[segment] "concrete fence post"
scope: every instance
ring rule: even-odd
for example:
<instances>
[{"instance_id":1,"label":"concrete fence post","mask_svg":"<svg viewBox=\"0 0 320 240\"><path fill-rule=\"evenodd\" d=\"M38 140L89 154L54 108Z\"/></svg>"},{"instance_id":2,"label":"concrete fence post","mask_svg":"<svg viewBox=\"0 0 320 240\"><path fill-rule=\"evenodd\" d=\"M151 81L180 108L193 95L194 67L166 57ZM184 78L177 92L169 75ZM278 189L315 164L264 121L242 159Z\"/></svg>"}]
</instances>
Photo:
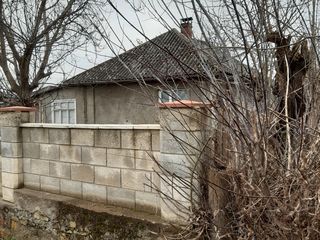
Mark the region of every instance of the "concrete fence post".
<instances>
[{"instance_id":1,"label":"concrete fence post","mask_svg":"<svg viewBox=\"0 0 320 240\"><path fill-rule=\"evenodd\" d=\"M164 103L160 105L160 163L163 168L160 179L161 197L161 216L165 219L172 221L185 221L195 206L197 206L200 188L199 177L201 169L201 159L206 141L207 113L208 106L200 102L188 101L174 102Z\"/></svg>"},{"instance_id":2,"label":"concrete fence post","mask_svg":"<svg viewBox=\"0 0 320 240\"><path fill-rule=\"evenodd\" d=\"M35 108L21 107L6 107L4 108L0 108L0 116L1 138L1 151L2 173L2 192L3 200L13 202L14 198L14 189L21 188L23 185L23 161L22 138L20 124L25 123L29 121L29 111L35 111Z\"/></svg>"}]
</instances>

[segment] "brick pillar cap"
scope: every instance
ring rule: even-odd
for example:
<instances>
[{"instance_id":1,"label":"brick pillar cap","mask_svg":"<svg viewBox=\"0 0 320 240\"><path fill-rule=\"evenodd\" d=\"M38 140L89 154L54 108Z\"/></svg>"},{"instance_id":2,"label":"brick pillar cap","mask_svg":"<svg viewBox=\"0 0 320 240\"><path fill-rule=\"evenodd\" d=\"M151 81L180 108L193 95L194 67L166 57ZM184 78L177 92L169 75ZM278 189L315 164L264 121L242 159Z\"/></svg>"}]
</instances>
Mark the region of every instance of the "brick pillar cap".
<instances>
[{"instance_id":1,"label":"brick pillar cap","mask_svg":"<svg viewBox=\"0 0 320 240\"><path fill-rule=\"evenodd\" d=\"M180 101L167 102L161 103L159 105L160 108L186 108L203 107L210 107L213 105L210 103L205 103L196 101L188 100L182 100Z\"/></svg>"},{"instance_id":2,"label":"brick pillar cap","mask_svg":"<svg viewBox=\"0 0 320 240\"><path fill-rule=\"evenodd\" d=\"M11 106L7 107L0 107L0 112L35 112L36 110L36 108L34 107L17 106L16 106Z\"/></svg>"}]
</instances>

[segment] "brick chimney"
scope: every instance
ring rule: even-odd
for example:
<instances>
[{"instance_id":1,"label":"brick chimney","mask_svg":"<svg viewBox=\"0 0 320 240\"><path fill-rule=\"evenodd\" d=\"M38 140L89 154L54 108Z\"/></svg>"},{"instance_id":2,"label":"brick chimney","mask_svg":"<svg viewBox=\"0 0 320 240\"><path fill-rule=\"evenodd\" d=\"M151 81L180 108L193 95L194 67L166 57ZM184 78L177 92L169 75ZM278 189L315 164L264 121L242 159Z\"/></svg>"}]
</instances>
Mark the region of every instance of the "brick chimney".
<instances>
[{"instance_id":1,"label":"brick chimney","mask_svg":"<svg viewBox=\"0 0 320 240\"><path fill-rule=\"evenodd\" d=\"M180 26L181 30L181 33L185 35L186 37L191 38L192 38L193 34L192 27L192 22L193 18L191 17L187 17L189 18L183 18L182 17Z\"/></svg>"}]
</instances>

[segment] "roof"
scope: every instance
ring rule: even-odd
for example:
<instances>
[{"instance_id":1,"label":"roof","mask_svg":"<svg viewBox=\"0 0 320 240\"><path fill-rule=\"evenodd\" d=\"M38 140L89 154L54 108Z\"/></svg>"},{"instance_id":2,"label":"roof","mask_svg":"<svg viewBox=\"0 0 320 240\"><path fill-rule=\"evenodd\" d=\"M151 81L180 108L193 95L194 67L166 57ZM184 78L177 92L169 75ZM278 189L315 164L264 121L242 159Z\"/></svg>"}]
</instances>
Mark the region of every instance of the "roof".
<instances>
[{"instance_id":1,"label":"roof","mask_svg":"<svg viewBox=\"0 0 320 240\"><path fill-rule=\"evenodd\" d=\"M197 74L202 69L200 60L196 49L192 43L193 40L189 39L177 30L173 29L158 36L153 39L100 64L71 78L63 82L62 85L66 86L85 85L107 83L117 83L135 81L138 79L150 80L159 79L165 79Z\"/></svg>"}]
</instances>

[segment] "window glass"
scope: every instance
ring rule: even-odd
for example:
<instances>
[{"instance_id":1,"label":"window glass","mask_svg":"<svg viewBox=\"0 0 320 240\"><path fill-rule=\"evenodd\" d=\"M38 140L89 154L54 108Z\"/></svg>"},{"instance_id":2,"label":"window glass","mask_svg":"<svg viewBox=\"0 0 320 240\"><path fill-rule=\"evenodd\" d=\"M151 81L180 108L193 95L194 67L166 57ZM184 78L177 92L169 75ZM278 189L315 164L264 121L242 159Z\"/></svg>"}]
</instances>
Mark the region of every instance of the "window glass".
<instances>
[{"instance_id":1,"label":"window glass","mask_svg":"<svg viewBox=\"0 0 320 240\"><path fill-rule=\"evenodd\" d=\"M159 102L170 102L180 100L187 100L189 99L189 95L187 89L174 89L170 90L160 90L159 93Z\"/></svg>"},{"instance_id":2,"label":"window glass","mask_svg":"<svg viewBox=\"0 0 320 240\"><path fill-rule=\"evenodd\" d=\"M76 104L75 99L60 99L62 100L57 100L53 102L52 107L53 105L52 114L52 122L55 123L71 124L75 124L76 122Z\"/></svg>"}]
</instances>

